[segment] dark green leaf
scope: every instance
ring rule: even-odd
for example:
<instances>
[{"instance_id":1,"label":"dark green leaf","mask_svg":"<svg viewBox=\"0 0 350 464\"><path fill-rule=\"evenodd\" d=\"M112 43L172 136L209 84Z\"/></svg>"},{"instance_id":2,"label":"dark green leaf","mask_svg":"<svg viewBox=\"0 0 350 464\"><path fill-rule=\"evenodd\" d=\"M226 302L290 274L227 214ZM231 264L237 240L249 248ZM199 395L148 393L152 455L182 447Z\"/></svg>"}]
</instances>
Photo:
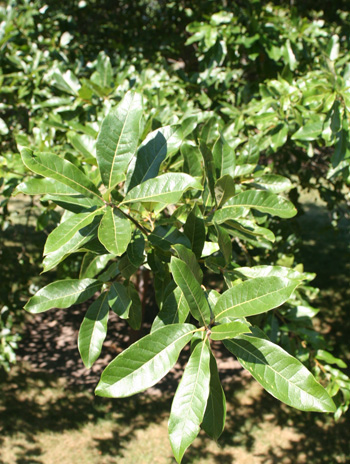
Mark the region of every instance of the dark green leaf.
<instances>
[{"instance_id":1,"label":"dark green leaf","mask_svg":"<svg viewBox=\"0 0 350 464\"><path fill-rule=\"evenodd\" d=\"M218 440L224 429L226 417L226 401L224 392L221 383L215 358L211 352L210 355L210 376L209 395L206 409L201 428L214 440Z\"/></svg>"}]
</instances>

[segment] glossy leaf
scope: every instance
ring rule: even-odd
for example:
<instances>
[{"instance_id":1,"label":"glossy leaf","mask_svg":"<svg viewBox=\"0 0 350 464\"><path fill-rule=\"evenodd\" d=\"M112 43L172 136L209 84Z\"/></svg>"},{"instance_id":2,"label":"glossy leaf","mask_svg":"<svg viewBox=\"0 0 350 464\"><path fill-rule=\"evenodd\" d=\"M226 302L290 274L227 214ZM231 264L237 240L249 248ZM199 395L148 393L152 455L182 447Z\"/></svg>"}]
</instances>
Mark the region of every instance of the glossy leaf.
<instances>
[{"instance_id":1,"label":"glossy leaf","mask_svg":"<svg viewBox=\"0 0 350 464\"><path fill-rule=\"evenodd\" d=\"M174 280L183 292L193 317L205 325L210 322L210 309L203 290L193 274L189 266L183 261L172 256L170 265L170 269L173 276Z\"/></svg>"},{"instance_id":2,"label":"glossy leaf","mask_svg":"<svg viewBox=\"0 0 350 464\"><path fill-rule=\"evenodd\" d=\"M214 190L215 194L216 202L219 208L235 195L235 184L232 177L229 175L225 175L218 179L215 184Z\"/></svg>"},{"instance_id":3,"label":"glossy leaf","mask_svg":"<svg viewBox=\"0 0 350 464\"><path fill-rule=\"evenodd\" d=\"M285 177L279 175L271 174L267 174L254 178L254 186L259 186L257 187L263 188L273 193L277 194L286 191L290 190L292 187L290 180Z\"/></svg>"},{"instance_id":4,"label":"glossy leaf","mask_svg":"<svg viewBox=\"0 0 350 464\"><path fill-rule=\"evenodd\" d=\"M129 317L129 311L132 304L132 301L129 295L125 286L118 282L114 282L111 286L108 295L108 303L112 310L121 318L126 319Z\"/></svg>"},{"instance_id":5,"label":"glossy leaf","mask_svg":"<svg viewBox=\"0 0 350 464\"><path fill-rule=\"evenodd\" d=\"M90 368L99 356L101 352L102 346L107 333L107 326L109 310L107 299L107 292L100 295L95 302L92 303L88 309L80 328L78 338L78 347L81 357L86 368Z\"/></svg>"},{"instance_id":6,"label":"glossy leaf","mask_svg":"<svg viewBox=\"0 0 350 464\"><path fill-rule=\"evenodd\" d=\"M102 208L92 211L73 215L63 222L55 229L50 233L46 241L44 249L44 255L54 252L60 248L64 245L80 230L91 223L97 215L102 214Z\"/></svg>"},{"instance_id":7,"label":"glossy leaf","mask_svg":"<svg viewBox=\"0 0 350 464\"><path fill-rule=\"evenodd\" d=\"M210 353L210 374L209 395L206 409L201 428L213 439L217 441L224 429L226 417L226 400L219 376L216 360L212 353Z\"/></svg>"},{"instance_id":8,"label":"glossy leaf","mask_svg":"<svg viewBox=\"0 0 350 464\"><path fill-rule=\"evenodd\" d=\"M128 192L122 204L143 202L152 203L161 203L163 207L166 207L167 205L177 203L187 189L192 188L201 190L203 188L198 181L189 175L181 173L168 173L159 176L154 179L150 179L135 187Z\"/></svg>"},{"instance_id":9,"label":"glossy leaf","mask_svg":"<svg viewBox=\"0 0 350 464\"><path fill-rule=\"evenodd\" d=\"M107 263L113 258L113 255L107 254L98 255L98 254L87 252L84 257L81 265L79 277L80 279L85 278L94 278L98 274L105 268Z\"/></svg>"},{"instance_id":10,"label":"glossy leaf","mask_svg":"<svg viewBox=\"0 0 350 464\"><path fill-rule=\"evenodd\" d=\"M95 393L100 396L109 397L127 397L140 392L156 384L175 364L182 349L190 340L195 329L194 325L188 324L174 324L165 326L144 337L119 354L106 368L103 372Z\"/></svg>"},{"instance_id":11,"label":"glossy leaf","mask_svg":"<svg viewBox=\"0 0 350 464\"><path fill-rule=\"evenodd\" d=\"M227 175L233 178L235 174L235 169L236 159L235 154L233 150L225 140L221 134L220 137L217 139L213 148L213 157L217 175L217 179L218 179Z\"/></svg>"},{"instance_id":12,"label":"glossy leaf","mask_svg":"<svg viewBox=\"0 0 350 464\"><path fill-rule=\"evenodd\" d=\"M31 178L21 183L17 186L15 191L14 196L20 193L31 195L41 195L50 194L64 196L69 195L67 196L77 195L77 191L70 187L56 180L48 178Z\"/></svg>"},{"instance_id":13,"label":"glossy leaf","mask_svg":"<svg viewBox=\"0 0 350 464\"><path fill-rule=\"evenodd\" d=\"M219 325L213 326L211 329L210 339L214 340L220 340L231 339L241 334L250 332L250 328L247 324L237 321L225 323Z\"/></svg>"},{"instance_id":14,"label":"glossy leaf","mask_svg":"<svg viewBox=\"0 0 350 464\"><path fill-rule=\"evenodd\" d=\"M324 388L317 382L313 376L304 365L281 348L268 340L246 335L241 335L232 340L225 340L224 344L227 349L236 356L239 361L268 392L281 401L292 407L305 411L334 412L336 408L333 402Z\"/></svg>"},{"instance_id":15,"label":"glossy leaf","mask_svg":"<svg viewBox=\"0 0 350 464\"><path fill-rule=\"evenodd\" d=\"M70 254L77 251L95 237L96 237L99 224L100 220L100 216L94 218L92 223L86 226L82 229L76 232L72 238L57 250L51 253L47 254L43 261L44 273L52 269L56 266L62 261ZM103 247L102 250L106 251Z\"/></svg>"},{"instance_id":16,"label":"glossy leaf","mask_svg":"<svg viewBox=\"0 0 350 464\"><path fill-rule=\"evenodd\" d=\"M152 327L152 332L165 325L179 323L184 323L186 320L190 311L188 304L185 298L183 293L179 287L176 287L165 299L164 303L160 311L154 320Z\"/></svg>"},{"instance_id":17,"label":"glossy leaf","mask_svg":"<svg viewBox=\"0 0 350 464\"><path fill-rule=\"evenodd\" d=\"M106 211L101 221L98 231L98 238L105 248L112 254L119 256L125 252L131 239L131 225L129 220L119 211L110 207L107 207Z\"/></svg>"},{"instance_id":18,"label":"glossy leaf","mask_svg":"<svg viewBox=\"0 0 350 464\"><path fill-rule=\"evenodd\" d=\"M175 250L179 258L183 261L188 265L199 284L202 284L203 278L203 273L198 262L194 253L190 250L184 246L180 244L177 244L172 246Z\"/></svg>"},{"instance_id":19,"label":"glossy leaf","mask_svg":"<svg viewBox=\"0 0 350 464\"><path fill-rule=\"evenodd\" d=\"M153 232L148 236L149 241L155 246L159 248L164 251L169 251L171 246L176 244L180 244L188 248L192 247L191 246L190 242L186 235L179 231L176 227L172 226L157 226Z\"/></svg>"},{"instance_id":20,"label":"glossy leaf","mask_svg":"<svg viewBox=\"0 0 350 464\"><path fill-rule=\"evenodd\" d=\"M217 231L218 242L220 249L224 257L226 265L230 264L232 253L232 243L229 235L225 228L222 227L216 224L215 223L216 233Z\"/></svg>"},{"instance_id":21,"label":"glossy leaf","mask_svg":"<svg viewBox=\"0 0 350 464\"><path fill-rule=\"evenodd\" d=\"M26 167L39 175L59 181L77 192L89 197L96 199L101 206L104 203L97 188L80 169L70 162L51 153L33 153L30 149L24 148L21 152L22 160Z\"/></svg>"},{"instance_id":22,"label":"glossy leaf","mask_svg":"<svg viewBox=\"0 0 350 464\"><path fill-rule=\"evenodd\" d=\"M30 299L24 307L24 309L33 314L35 314L43 312L53 308L67 308L75 304L79 304L91 298L101 287L102 283L94 279L68 279L66 280L62 280L51 283L41 289L32 297Z\"/></svg>"},{"instance_id":23,"label":"glossy leaf","mask_svg":"<svg viewBox=\"0 0 350 464\"><path fill-rule=\"evenodd\" d=\"M125 179L128 165L136 151L138 142L140 121L142 114L142 98L140 94L129 90L117 107L108 114L103 121L96 145L96 155L103 183L110 190L119 183Z\"/></svg>"},{"instance_id":24,"label":"glossy leaf","mask_svg":"<svg viewBox=\"0 0 350 464\"><path fill-rule=\"evenodd\" d=\"M283 278L276 277L261 277L243 282L234 286L223 293L218 300L214 308L214 314L217 321L226 317L233 317L237 318L249 316L265 312L279 306L289 299L294 290L301 282Z\"/></svg>"},{"instance_id":25,"label":"glossy leaf","mask_svg":"<svg viewBox=\"0 0 350 464\"><path fill-rule=\"evenodd\" d=\"M176 460L180 463L185 452L197 436L200 430L200 424L202 423L206 408L209 394L210 370L210 351L206 342L200 342L196 346L192 353L174 397L171 409L168 427L170 443Z\"/></svg>"},{"instance_id":26,"label":"glossy leaf","mask_svg":"<svg viewBox=\"0 0 350 464\"><path fill-rule=\"evenodd\" d=\"M282 197L266 191L248 190L242 192L228 200L224 206L214 214L214 221L218 223L224 222L229 219L233 219L238 216L239 218L239 211L245 208L252 208L264 213L266 213L283 218L290 218L296 215L297 211L291 202Z\"/></svg>"},{"instance_id":27,"label":"glossy leaf","mask_svg":"<svg viewBox=\"0 0 350 464\"><path fill-rule=\"evenodd\" d=\"M156 177L158 174L161 163L166 157L174 154L180 146L182 141L180 126L165 126L150 133L142 143L138 149L137 153L134 160L130 165L129 169L131 173L130 177L130 181L128 185L128 190L129 190L147 180Z\"/></svg>"},{"instance_id":28,"label":"glossy leaf","mask_svg":"<svg viewBox=\"0 0 350 464\"><path fill-rule=\"evenodd\" d=\"M206 233L205 225L203 219L196 214L196 210L192 210L188 216L186 222L184 226L184 232L190 240L192 246L192 250L197 258L201 257L205 241Z\"/></svg>"}]
</instances>

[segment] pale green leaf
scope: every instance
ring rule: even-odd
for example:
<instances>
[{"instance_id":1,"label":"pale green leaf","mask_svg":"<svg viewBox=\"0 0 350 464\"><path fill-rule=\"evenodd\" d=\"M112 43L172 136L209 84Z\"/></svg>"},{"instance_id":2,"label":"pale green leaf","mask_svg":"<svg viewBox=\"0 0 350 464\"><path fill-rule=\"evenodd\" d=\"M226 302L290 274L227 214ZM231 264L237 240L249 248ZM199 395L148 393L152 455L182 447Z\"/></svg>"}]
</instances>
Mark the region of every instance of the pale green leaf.
<instances>
[{"instance_id":1,"label":"pale green leaf","mask_svg":"<svg viewBox=\"0 0 350 464\"><path fill-rule=\"evenodd\" d=\"M78 347L81 357L86 368L90 368L99 356L101 352L102 346L107 333L107 327L109 308L107 301L107 291L98 297L89 307L81 325L78 336Z\"/></svg>"},{"instance_id":2,"label":"pale green leaf","mask_svg":"<svg viewBox=\"0 0 350 464\"><path fill-rule=\"evenodd\" d=\"M29 148L24 148L21 152L23 162L27 168L40 175L46 177L59 181L75 191L98 201L99 205L103 205L104 203L97 188L90 180L80 169L70 162L51 153L33 153Z\"/></svg>"},{"instance_id":3,"label":"pale green leaf","mask_svg":"<svg viewBox=\"0 0 350 464\"><path fill-rule=\"evenodd\" d=\"M216 170L216 174L217 180L227 175L232 178L235 176L235 171L236 159L234 151L225 140L221 134L218 139L217 139L213 148L213 155L214 163Z\"/></svg>"},{"instance_id":4,"label":"pale green leaf","mask_svg":"<svg viewBox=\"0 0 350 464\"><path fill-rule=\"evenodd\" d=\"M271 277L258 277L254 279L245 281L232 287L224 292L218 300L214 308L214 313L217 321L226 317L235 317L237 318L249 316L265 312L279 306L289 299L295 288L301 283L298 281L273 276Z\"/></svg>"},{"instance_id":5,"label":"pale green leaf","mask_svg":"<svg viewBox=\"0 0 350 464\"><path fill-rule=\"evenodd\" d=\"M127 397L140 392L154 385L163 377L164 377L175 364L182 349L190 340L195 330L194 326L190 324L171 324L163 327L144 337L119 354L106 368L103 372L95 393L100 396L109 397Z\"/></svg>"},{"instance_id":6,"label":"pale green leaf","mask_svg":"<svg viewBox=\"0 0 350 464\"><path fill-rule=\"evenodd\" d=\"M119 256L125 252L131 239L131 226L130 222L119 210L108 207L101 221L98 231L98 238L105 248L112 254Z\"/></svg>"},{"instance_id":7,"label":"pale green leaf","mask_svg":"<svg viewBox=\"0 0 350 464\"><path fill-rule=\"evenodd\" d=\"M292 407L305 411L331 412L335 412L336 408L332 400L324 388L317 382L313 376L304 365L281 348L268 340L246 335L241 335L232 340L225 340L224 344L227 349L236 356L239 361L268 392L281 401Z\"/></svg>"},{"instance_id":8,"label":"pale green leaf","mask_svg":"<svg viewBox=\"0 0 350 464\"><path fill-rule=\"evenodd\" d=\"M136 151L138 143L140 120L143 112L142 105L142 98L140 94L129 90L117 107L108 114L103 121L96 145L96 155L103 183L110 190L125 179L126 175L126 170L130 161L134 155Z\"/></svg>"},{"instance_id":9,"label":"pale green leaf","mask_svg":"<svg viewBox=\"0 0 350 464\"><path fill-rule=\"evenodd\" d=\"M189 307L183 293L179 287L176 287L173 292L172 292L166 297L164 302L160 311L154 320L151 331L152 332L165 325L185 322L189 313Z\"/></svg>"},{"instance_id":10,"label":"pale green leaf","mask_svg":"<svg viewBox=\"0 0 350 464\"><path fill-rule=\"evenodd\" d=\"M82 229L93 221L96 216L102 214L102 208L93 211L75 214L62 223L55 229L50 233L46 241L44 249L44 255L54 252L60 248L68 242L78 231Z\"/></svg>"},{"instance_id":11,"label":"pale green leaf","mask_svg":"<svg viewBox=\"0 0 350 464\"><path fill-rule=\"evenodd\" d=\"M205 325L210 322L210 309L203 290L193 274L189 266L183 261L177 258L173 257L171 259L170 267L174 280L183 292L193 317Z\"/></svg>"},{"instance_id":12,"label":"pale green leaf","mask_svg":"<svg viewBox=\"0 0 350 464\"><path fill-rule=\"evenodd\" d=\"M241 334L250 332L250 329L248 325L238 321L231 322L225 323L219 325L213 326L211 329L210 339L214 340L220 340L231 339Z\"/></svg>"},{"instance_id":13,"label":"pale green leaf","mask_svg":"<svg viewBox=\"0 0 350 464\"><path fill-rule=\"evenodd\" d=\"M214 222L221 223L231 219L235 219L235 217L240 217L246 208L250 208L255 209L261 212L266 213L283 218L291 218L297 214L297 210L291 202L282 197L266 191L251 190L247 190L240 193L229 200L226 203L221 209L215 212L214 217Z\"/></svg>"},{"instance_id":14,"label":"pale green leaf","mask_svg":"<svg viewBox=\"0 0 350 464\"><path fill-rule=\"evenodd\" d=\"M175 250L179 258L183 261L188 265L199 284L202 284L203 278L203 273L198 262L196 257L194 253L186 247L180 244L177 244L172 246Z\"/></svg>"},{"instance_id":15,"label":"pale green leaf","mask_svg":"<svg viewBox=\"0 0 350 464\"><path fill-rule=\"evenodd\" d=\"M132 304L132 301L128 293L126 288L122 284L118 282L114 282L111 286L108 295L108 303L112 310L121 318L126 319L129 317L129 311Z\"/></svg>"},{"instance_id":16,"label":"pale green leaf","mask_svg":"<svg viewBox=\"0 0 350 464\"><path fill-rule=\"evenodd\" d=\"M75 233L74 236L57 250L51 253L47 254L43 261L44 271L45 272L49 271L56 266L62 261L70 254L79 250L79 248L86 244L91 240L96 237L98 228L100 221L100 215L94 218L92 223L86 226ZM106 251L105 249L102 250Z\"/></svg>"},{"instance_id":17,"label":"pale green leaf","mask_svg":"<svg viewBox=\"0 0 350 464\"><path fill-rule=\"evenodd\" d=\"M196 346L192 353L174 397L171 409L168 427L170 443L176 460L180 463L185 452L197 436L200 430L200 424L202 423L206 408L209 394L210 370L210 351L206 342L200 342Z\"/></svg>"},{"instance_id":18,"label":"pale green leaf","mask_svg":"<svg viewBox=\"0 0 350 464\"><path fill-rule=\"evenodd\" d=\"M54 282L42 288L32 297L30 299L25 306L24 309L33 314L35 314L43 312L53 308L67 308L75 304L79 304L91 298L101 287L102 283L94 279L68 279Z\"/></svg>"},{"instance_id":19,"label":"pale green leaf","mask_svg":"<svg viewBox=\"0 0 350 464\"><path fill-rule=\"evenodd\" d=\"M81 265L79 277L80 279L85 278L93 278L103 270L104 270L107 264L114 256L110 254L103 254L101 255L89 252L85 254Z\"/></svg>"},{"instance_id":20,"label":"pale green leaf","mask_svg":"<svg viewBox=\"0 0 350 464\"><path fill-rule=\"evenodd\" d=\"M192 188L201 190L202 188L201 184L195 179L187 174L179 173L167 173L146 181L130 190L121 204L144 202L151 203L161 203L163 208L168 205L177 203L187 189Z\"/></svg>"}]
</instances>

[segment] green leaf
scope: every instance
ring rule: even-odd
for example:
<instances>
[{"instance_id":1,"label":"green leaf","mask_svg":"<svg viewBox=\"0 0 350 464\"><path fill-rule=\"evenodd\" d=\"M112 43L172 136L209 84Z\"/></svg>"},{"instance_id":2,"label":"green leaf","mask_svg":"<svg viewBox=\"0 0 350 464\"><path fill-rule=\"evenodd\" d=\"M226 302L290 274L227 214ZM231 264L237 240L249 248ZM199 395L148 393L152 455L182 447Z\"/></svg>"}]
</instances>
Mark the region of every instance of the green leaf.
<instances>
[{"instance_id":1,"label":"green leaf","mask_svg":"<svg viewBox=\"0 0 350 464\"><path fill-rule=\"evenodd\" d=\"M206 342L200 342L196 346L192 353L174 397L171 409L168 427L170 443L176 460L180 463L185 452L197 436L200 430L200 424L202 423L206 408L209 393L210 371L210 351Z\"/></svg>"},{"instance_id":2,"label":"green leaf","mask_svg":"<svg viewBox=\"0 0 350 464\"><path fill-rule=\"evenodd\" d=\"M181 153L184 160L183 171L195 177L202 177L203 173L203 169L202 162L203 159L200 151L198 147L191 141L186 140L182 143L181 148Z\"/></svg>"},{"instance_id":3,"label":"green leaf","mask_svg":"<svg viewBox=\"0 0 350 464\"><path fill-rule=\"evenodd\" d=\"M80 328L78 336L78 347L81 357L86 368L90 368L99 356L101 352L102 346L107 333L107 327L109 308L107 301L107 291L99 296L95 302L90 305L85 316Z\"/></svg>"},{"instance_id":4,"label":"green leaf","mask_svg":"<svg viewBox=\"0 0 350 464\"><path fill-rule=\"evenodd\" d=\"M167 173L146 181L130 190L121 204L144 202L151 203L161 203L163 208L170 204L176 204L187 189L191 188L201 190L202 188L201 184L195 179L187 174L179 173Z\"/></svg>"},{"instance_id":5,"label":"green leaf","mask_svg":"<svg viewBox=\"0 0 350 464\"><path fill-rule=\"evenodd\" d=\"M326 391L321 385L317 383L314 377L302 363L290 355L281 348L268 340L246 335L241 335L232 340L226 340L223 342L226 348L237 357L238 360L266 390L276 398L290 406L304 411L335 412L336 408L333 402Z\"/></svg>"},{"instance_id":6,"label":"green leaf","mask_svg":"<svg viewBox=\"0 0 350 464\"><path fill-rule=\"evenodd\" d=\"M126 175L126 170L130 161L134 155L136 151L138 143L140 120L143 112L142 105L142 98L140 94L129 90L117 107L108 114L103 121L96 145L96 155L103 183L110 190L125 179Z\"/></svg>"},{"instance_id":7,"label":"green leaf","mask_svg":"<svg viewBox=\"0 0 350 464\"><path fill-rule=\"evenodd\" d=\"M166 126L150 133L142 143L138 149L135 159L130 164L129 169L132 173L128 187L128 191L134 187L149 179L156 177L158 174L160 166L163 160L176 152L180 146L182 141L180 126Z\"/></svg>"},{"instance_id":8,"label":"green leaf","mask_svg":"<svg viewBox=\"0 0 350 464\"><path fill-rule=\"evenodd\" d=\"M226 317L233 317L237 318L255 315L262 313L279 306L289 299L294 290L300 282L284 278L274 277L261 277L243 282L234 286L226 291L221 295L214 308L214 313L217 321Z\"/></svg>"},{"instance_id":9,"label":"green leaf","mask_svg":"<svg viewBox=\"0 0 350 464\"><path fill-rule=\"evenodd\" d=\"M96 142L94 138L86 134L78 134L70 130L67 134L67 138L69 142L78 152L82 154L84 158L88 160L92 160L95 165L96 161L94 161L96 155Z\"/></svg>"},{"instance_id":10,"label":"green leaf","mask_svg":"<svg viewBox=\"0 0 350 464\"><path fill-rule=\"evenodd\" d=\"M215 184L215 187L214 187L216 202L219 208L228 200L234 196L235 192L235 184L233 178L229 175L224 175L223 177L219 178Z\"/></svg>"},{"instance_id":11,"label":"green leaf","mask_svg":"<svg viewBox=\"0 0 350 464\"><path fill-rule=\"evenodd\" d=\"M104 203L97 188L82 171L73 164L68 161L50 153L33 153L29 148L24 148L21 152L23 162L27 168L40 175L46 177L59 181L72 189L88 197L96 199L101 207Z\"/></svg>"},{"instance_id":12,"label":"green leaf","mask_svg":"<svg viewBox=\"0 0 350 464\"><path fill-rule=\"evenodd\" d=\"M129 311L132 304L132 300L128 294L127 289L122 284L118 282L114 282L111 286L108 295L108 303L111 309L121 318L126 319L129 317Z\"/></svg>"},{"instance_id":13,"label":"green leaf","mask_svg":"<svg viewBox=\"0 0 350 464\"><path fill-rule=\"evenodd\" d=\"M183 261L188 265L199 284L202 284L203 278L203 273L198 262L196 257L194 253L190 250L184 246L180 244L177 244L172 246L175 250L179 258Z\"/></svg>"},{"instance_id":14,"label":"green leaf","mask_svg":"<svg viewBox=\"0 0 350 464\"><path fill-rule=\"evenodd\" d=\"M297 214L297 210L291 202L282 197L266 191L248 190L240 193L229 200L226 203L221 209L215 212L214 217L214 221L218 223L226 222L226 220L233 219L240 216L244 210L244 208L252 208L264 213L266 213L283 218L291 218Z\"/></svg>"},{"instance_id":15,"label":"green leaf","mask_svg":"<svg viewBox=\"0 0 350 464\"><path fill-rule=\"evenodd\" d=\"M21 183L17 186L13 195L14 196L20 193L28 195L35 195L56 194L62 196L71 196L77 195L77 191L62 183L56 180L48 178L33 178L25 181Z\"/></svg>"},{"instance_id":16,"label":"green leaf","mask_svg":"<svg viewBox=\"0 0 350 464\"><path fill-rule=\"evenodd\" d=\"M217 230L218 243L221 251L224 257L226 265L230 264L232 253L232 243L229 235L227 231L222 227L216 224L215 223L216 232Z\"/></svg>"},{"instance_id":17,"label":"green leaf","mask_svg":"<svg viewBox=\"0 0 350 464\"><path fill-rule=\"evenodd\" d=\"M165 326L144 337L119 354L106 368L103 372L95 393L100 396L109 397L127 397L143 391L157 383L175 364L182 349L190 340L194 331L196 330L194 326L190 324L175 324Z\"/></svg>"},{"instance_id":18,"label":"green leaf","mask_svg":"<svg viewBox=\"0 0 350 464\"><path fill-rule=\"evenodd\" d=\"M119 256L125 252L131 239L131 226L130 222L119 210L108 207L101 221L98 231L98 237L103 246L112 254Z\"/></svg>"},{"instance_id":19,"label":"green leaf","mask_svg":"<svg viewBox=\"0 0 350 464\"><path fill-rule=\"evenodd\" d=\"M80 279L87 278L93 278L103 270L105 269L106 265L113 257L113 255L107 254L98 255L98 254L88 252L85 254L81 265L79 277Z\"/></svg>"},{"instance_id":20,"label":"green leaf","mask_svg":"<svg viewBox=\"0 0 350 464\"><path fill-rule=\"evenodd\" d=\"M259 186L257 187L263 188L273 193L277 194L286 191L290 190L292 187L290 180L285 177L279 175L271 174L267 174L254 178L254 186Z\"/></svg>"},{"instance_id":21,"label":"green leaf","mask_svg":"<svg viewBox=\"0 0 350 464\"><path fill-rule=\"evenodd\" d=\"M291 268L280 266L258 265L259 266L235 268L235 272L246 277L251 278L274 276L279 277L284 277L293 280L297 280L301 281L307 279L308 275Z\"/></svg>"},{"instance_id":22,"label":"green leaf","mask_svg":"<svg viewBox=\"0 0 350 464\"><path fill-rule=\"evenodd\" d=\"M218 440L224 429L226 417L226 400L219 376L216 360L212 353L210 353L210 376L209 395L206 409L201 428L214 440Z\"/></svg>"},{"instance_id":23,"label":"green leaf","mask_svg":"<svg viewBox=\"0 0 350 464\"><path fill-rule=\"evenodd\" d=\"M190 309L191 313L196 320L200 321L203 325L209 324L210 320L210 309L203 290L193 274L189 266L183 261L177 258L173 257L171 258L170 269L176 283L183 292Z\"/></svg>"},{"instance_id":24,"label":"green leaf","mask_svg":"<svg viewBox=\"0 0 350 464\"><path fill-rule=\"evenodd\" d=\"M270 136L271 141L271 145L270 145L273 151L275 152L282 146L286 143L289 131L288 125L284 124L279 124L278 126L274 128Z\"/></svg>"},{"instance_id":25,"label":"green leaf","mask_svg":"<svg viewBox=\"0 0 350 464\"><path fill-rule=\"evenodd\" d=\"M141 326L143 314L142 305L139 294L133 283L129 282L127 289L129 297L131 300L131 305L129 309L129 315L128 322L131 327L135 330L139 330Z\"/></svg>"},{"instance_id":26,"label":"green leaf","mask_svg":"<svg viewBox=\"0 0 350 464\"><path fill-rule=\"evenodd\" d=\"M213 199L215 199L215 184L216 178L214 162L212 153L208 146L202 140L200 143L200 150L202 154L204 161L206 176L208 182L210 193Z\"/></svg>"},{"instance_id":27,"label":"green leaf","mask_svg":"<svg viewBox=\"0 0 350 464\"><path fill-rule=\"evenodd\" d=\"M94 279L68 279L54 282L42 288L32 297L30 299L24 307L24 309L33 314L37 314L53 308L67 308L75 304L79 304L91 298L101 287L102 283Z\"/></svg>"},{"instance_id":28,"label":"green leaf","mask_svg":"<svg viewBox=\"0 0 350 464\"><path fill-rule=\"evenodd\" d=\"M102 214L102 208L92 211L73 215L63 222L55 229L50 233L46 241L44 249L44 255L54 252L60 248L64 245L80 230L91 223L98 214Z\"/></svg>"},{"instance_id":29,"label":"green leaf","mask_svg":"<svg viewBox=\"0 0 350 464\"><path fill-rule=\"evenodd\" d=\"M176 287L173 292L168 295L165 300L162 306L161 310L156 317L152 325L152 332L165 325L185 322L189 313L189 307L183 293L179 287Z\"/></svg>"},{"instance_id":30,"label":"green leaf","mask_svg":"<svg viewBox=\"0 0 350 464\"><path fill-rule=\"evenodd\" d=\"M213 148L213 158L216 170L216 174L217 180L227 175L232 178L235 176L235 171L236 159L235 154L232 148L227 143L221 134L218 139L217 139Z\"/></svg>"},{"instance_id":31,"label":"green leaf","mask_svg":"<svg viewBox=\"0 0 350 464\"><path fill-rule=\"evenodd\" d=\"M205 241L206 233L205 224L203 219L196 214L196 208L188 215L186 222L184 226L184 232L189 239L190 239L192 250L198 259L201 257Z\"/></svg>"},{"instance_id":32,"label":"green leaf","mask_svg":"<svg viewBox=\"0 0 350 464\"><path fill-rule=\"evenodd\" d=\"M135 230L133 234L132 238L127 248L127 255L130 262L134 267L139 268L143 264L145 257L144 259L145 240L143 234L139 230Z\"/></svg>"},{"instance_id":33,"label":"green leaf","mask_svg":"<svg viewBox=\"0 0 350 464\"><path fill-rule=\"evenodd\" d=\"M219 340L232 339L238 335L250 332L250 329L248 325L237 321L225 323L211 327L211 333L210 338L213 340Z\"/></svg>"},{"instance_id":34,"label":"green leaf","mask_svg":"<svg viewBox=\"0 0 350 464\"><path fill-rule=\"evenodd\" d=\"M45 272L49 271L56 266L62 261L70 254L79 250L79 248L86 244L91 240L96 237L97 230L100 222L100 217L98 216L94 218L92 223L77 231L71 239L63 245L57 250L53 252L48 254L43 261L44 271Z\"/></svg>"},{"instance_id":35,"label":"green leaf","mask_svg":"<svg viewBox=\"0 0 350 464\"><path fill-rule=\"evenodd\" d=\"M291 138L292 140L296 140L311 141L318 139L321 135L322 133L324 120L320 119L316 121L312 120L301 127L300 127L298 131L295 132Z\"/></svg>"},{"instance_id":36,"label":"green leaf","mask_svg":"<svg viewBox=\"0 0 350 464\"><path fill-rule=\"evenodd\" d=\"M159 248L164 251L169 251L171 246L175 244L181 244L186 247L190 248L191 246L190 242L186 235L179 231L176 227L172 226L157 226L151 234L149 234L148 238L151 243Z\"/></svg>"}]
</instances>

